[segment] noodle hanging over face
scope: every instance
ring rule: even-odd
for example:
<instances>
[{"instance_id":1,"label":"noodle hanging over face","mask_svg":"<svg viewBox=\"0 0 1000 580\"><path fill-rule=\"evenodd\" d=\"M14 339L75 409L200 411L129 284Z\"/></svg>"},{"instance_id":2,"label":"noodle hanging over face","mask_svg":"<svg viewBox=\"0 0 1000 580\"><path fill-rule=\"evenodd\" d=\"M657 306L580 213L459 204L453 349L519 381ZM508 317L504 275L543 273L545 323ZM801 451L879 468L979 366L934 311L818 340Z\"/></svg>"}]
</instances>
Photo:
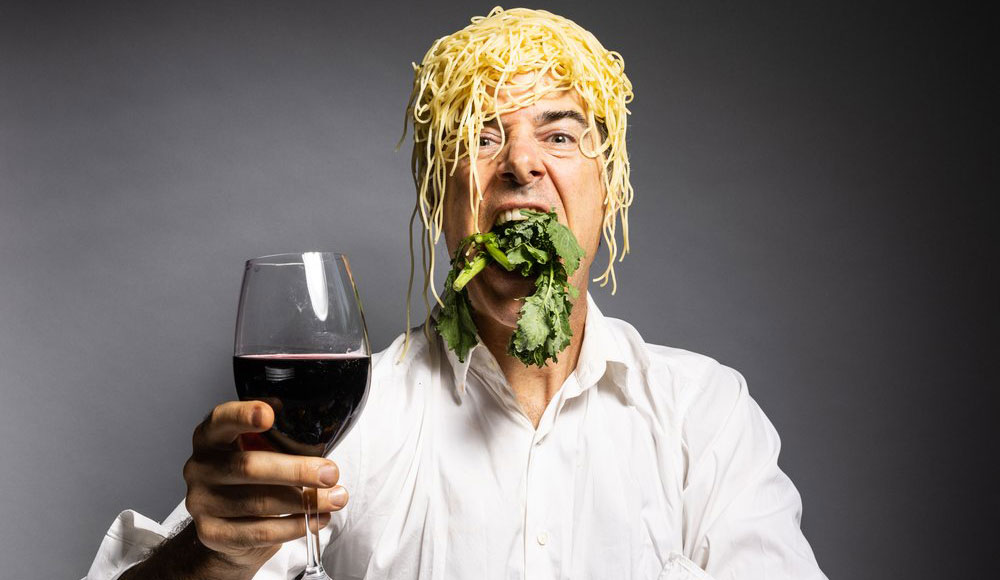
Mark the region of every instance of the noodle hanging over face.
<instances>
[{"instance_id":1,"label":"noodle hanging over face","mask_svg":"<svg viewBox=\"0 0 1000 580\"><path fill-rule=\"evenodd\" d=\"M446 182L462 158L478 159L480 134L485 124L507 113L526 107L552 92L575 90L587 106L588 132L599 145L593 151L585 149L581 138L581 153L592 158L602 157L601 172L606 192L602 235L608 251L608 266L594 281L604 286L611 281L613 294L617 286L613 263L629 252L627 215L633 196L626 145L627 105L633 98L632 86L624 72L624 62L620 54L605 49L594 35L568 19L545 11L519 8L506 10L496 6L486 17L475 17L466 28L435 41L419 65L414 64L415 79L406 114L406 126L413 125L414 143L411 166L418 196L411 220L411 271L407 297L407 330L410 326L410 302L414 265L412 237L413 221L419 216L423 225L421 252L424 274L423 295L429 311L428 288L441 303L433 282L435 246L441 235ZM470 163L469 179L470 206L477 229L482 191L475 161ZM496 97L505 89L533 88L517 99L511 99L498 108ZM621 247L615 237L619 218L621 222ZM555 81L545 84L534 82L546 76ZM528 85L514 79L533 78Z\"/></svg>"}]
</instances>

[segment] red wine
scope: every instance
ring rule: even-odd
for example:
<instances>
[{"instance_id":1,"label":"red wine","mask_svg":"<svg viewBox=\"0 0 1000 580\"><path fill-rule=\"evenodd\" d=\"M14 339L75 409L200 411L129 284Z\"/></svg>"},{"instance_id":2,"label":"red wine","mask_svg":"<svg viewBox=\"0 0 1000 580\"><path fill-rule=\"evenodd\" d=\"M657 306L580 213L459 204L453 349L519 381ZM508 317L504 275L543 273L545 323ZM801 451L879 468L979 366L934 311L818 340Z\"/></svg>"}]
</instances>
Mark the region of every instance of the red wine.
<instances>
[{"instance_id":1,"label":"red wine","mask_svg":"<svg viewBox=\"0 0 1000 580\"><path fill-rule=\"evenodd\" d=\"M233 360L236 387L240 401L257 400L268 403L275 412L274 427L262 435L268 446L277 451L301 455L322 456L327 454L347 433L360 414L366 401L370 376L370 357L351 354L268 354L235 356Z\"/></svg>"}]
</instances>

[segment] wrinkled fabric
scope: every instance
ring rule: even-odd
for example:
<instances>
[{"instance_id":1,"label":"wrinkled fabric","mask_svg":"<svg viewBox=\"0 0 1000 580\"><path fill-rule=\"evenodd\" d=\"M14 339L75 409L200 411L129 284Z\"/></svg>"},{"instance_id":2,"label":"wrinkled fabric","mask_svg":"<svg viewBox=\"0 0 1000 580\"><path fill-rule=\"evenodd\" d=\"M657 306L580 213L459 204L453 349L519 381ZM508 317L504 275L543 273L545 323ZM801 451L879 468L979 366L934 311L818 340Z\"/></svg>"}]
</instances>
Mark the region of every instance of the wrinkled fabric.
<instances>
[{"instance_id":1,"label":"wrinkled fabric","mask_svg":"<svg viewBox=\"0 0 1000 580\"><path fill-rule=\"evenodd\" d=\"M825 580L800 529L801 503L797 489L777 465L780 442L774 428L748 393L743 376L711 358L683 350L647 344L629 324L603 316L588 295L588 313L578 366L545 409L537 430L523 412L492 354L480 343L463 364L438 339L416 331L404 356L402 336L375 359L369 401L356 427L330 456L339 466L351 501L322 532L324 566L334 579L478 579ZM123 512L109 530L86 580L114 580L187 515L182 504L162 526L132 512ZM254 578L258 580L291 580L304 568L305 545L303 540L286 544Z\"/></svg>"}]
</instances>

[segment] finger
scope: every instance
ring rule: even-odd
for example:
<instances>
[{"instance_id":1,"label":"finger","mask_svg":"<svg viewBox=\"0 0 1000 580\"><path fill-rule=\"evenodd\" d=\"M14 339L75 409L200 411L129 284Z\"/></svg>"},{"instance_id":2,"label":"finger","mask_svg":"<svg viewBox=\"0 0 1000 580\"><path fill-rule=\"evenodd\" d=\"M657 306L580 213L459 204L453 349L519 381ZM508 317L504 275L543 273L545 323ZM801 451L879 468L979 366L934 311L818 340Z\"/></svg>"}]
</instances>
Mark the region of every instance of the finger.
<instances>
[{"instance_id":1,"label":"finger","mask_svg":"<svg viewBox=\"0 0 1000 580\"><path fill-rule=\"evenodd\" d=\"M196 448L208 447L213 448L230 448L239 435L243 433L257 433L267 431L274 422L274 411L265 403L257 401L232 401L216 406L210 414L199 426L195 431L194 444Z\"/></svg>"},{"instance_id":2,"label":"finger","mask_svg":"<svg viewBox=\"0 0 1000 580\"><path fill-rule=\"evenodd\" d=\"M303 537L305 533L305 520L303 515L289 515L280 517L240 518L227 519L206 517L196 524L199 538L203 544L211 549L225 553L231 553L253 548L262 548L277 545ZM328 514L321 514L318 519L320 527L327 525L332 517Z\"/></svg>"},{"instance_id":3,"label":"finger","mask_svg":"<svg viewBox=\"0 0 1000 580\"><path fill-rule=\"evenodd\" d=\"M194 509L211 514L216 517L229 518L259 516L268 516L304 513L303 492L299 489L288 486L262 485L241 485L239 486L224 486L212 494L188 499L189 503L196 502ZM348 497L345 489L339 485L333 488L318 491L318 512L325 513L341 510L346 504Z\"/></svg>"},{"instance_id":4,"label":"finger","mask_svg":"<svg viewBox=\"0 0 1000 580\"><path fill-rule=\"evenodd\" d=\"M300 487L327 488L333 487L339 481L339 468L335 463L325 458L296 456L267 451L233 451L203 456L198 459L202 481L209 485L238 485L245 484L268 485L282 485Z\"/></svg>"}]
</instances>

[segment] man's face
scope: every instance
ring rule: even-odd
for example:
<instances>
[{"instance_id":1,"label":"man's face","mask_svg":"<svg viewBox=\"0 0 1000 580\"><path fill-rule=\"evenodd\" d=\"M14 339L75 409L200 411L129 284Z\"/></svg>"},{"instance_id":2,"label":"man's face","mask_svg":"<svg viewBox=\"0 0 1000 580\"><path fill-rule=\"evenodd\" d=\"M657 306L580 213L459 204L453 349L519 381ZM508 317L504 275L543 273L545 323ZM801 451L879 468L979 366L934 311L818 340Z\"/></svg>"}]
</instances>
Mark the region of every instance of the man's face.
<instances>
[{"instance_id":1,"label":"man's face","mask_svg":"<svg viewBox=\"0 0 1000 580\"><path fill-rule=\"evenodd\" d=\"M532 105L501 116L506 138L504 146L500 148L501 134L496 123L485 127L480 135L478 160L464 158L448 181L444 204L443 228L449 253L453 255L460 241L475 231L470 203L469 176L472 162L476 162L483 195L479 216L479 231L488 231L505 211L520 208L548 211L554 208L560 220L573 231L585 253L579 268L569 281L585 295L590 267L599 245L602 224L605 189L600 172L599 158L587 158L580 150L580 140L587 126L585 105L575 91L551 92ZM468 295L477 314L511 328L515 327L522 302L516 300L533 293L534 281L504 270L492 263L468 285ZM512 92L503 91L498 98L498 105L523 93L515 88ZM596 140L592 130L584 144L587 151L593 150ZM539 82L551 82L547 77Z\"/></svg>"}]
</instances>

